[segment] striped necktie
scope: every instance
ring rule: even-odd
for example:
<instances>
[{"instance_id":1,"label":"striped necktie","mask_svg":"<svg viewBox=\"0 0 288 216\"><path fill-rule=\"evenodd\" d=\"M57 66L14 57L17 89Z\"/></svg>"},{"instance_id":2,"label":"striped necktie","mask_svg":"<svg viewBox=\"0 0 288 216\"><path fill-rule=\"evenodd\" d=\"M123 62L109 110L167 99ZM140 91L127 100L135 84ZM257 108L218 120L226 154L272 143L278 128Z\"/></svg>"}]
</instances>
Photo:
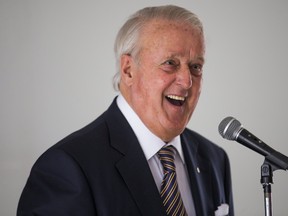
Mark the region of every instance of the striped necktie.
<instances>
[{"instance_id":1,"label":"striped necktie","mask_svg":"<svg viewBox=\"0 0 288 216\"><path fill-rule=\"evenodd\" d=\"M187 216L187 214L181 197L176 178L176 173L174 161L175 149L173 146L167 146L163 148L157 153L162 164L164 173L164 177L161 185L161 189L160 193L166 212L168 216Z\"/></svg>"}]
</instances>

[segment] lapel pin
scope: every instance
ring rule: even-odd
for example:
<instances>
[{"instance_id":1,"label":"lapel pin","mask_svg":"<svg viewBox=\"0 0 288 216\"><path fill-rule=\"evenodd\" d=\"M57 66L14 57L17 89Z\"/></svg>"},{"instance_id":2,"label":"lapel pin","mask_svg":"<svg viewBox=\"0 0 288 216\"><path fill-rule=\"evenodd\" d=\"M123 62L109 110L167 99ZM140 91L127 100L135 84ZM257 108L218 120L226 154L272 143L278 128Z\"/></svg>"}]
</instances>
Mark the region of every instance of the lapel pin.
<instances>
[{"instance_id":1,"label":"lapel pin","mask_svg":"<svg viewBox=\"0 0 288 216\"><path fill-rule=\"evenodd\" d=\"M198 166L197 168L197 172L200 173L200 170Z\"/></svg>"}]
</instances>

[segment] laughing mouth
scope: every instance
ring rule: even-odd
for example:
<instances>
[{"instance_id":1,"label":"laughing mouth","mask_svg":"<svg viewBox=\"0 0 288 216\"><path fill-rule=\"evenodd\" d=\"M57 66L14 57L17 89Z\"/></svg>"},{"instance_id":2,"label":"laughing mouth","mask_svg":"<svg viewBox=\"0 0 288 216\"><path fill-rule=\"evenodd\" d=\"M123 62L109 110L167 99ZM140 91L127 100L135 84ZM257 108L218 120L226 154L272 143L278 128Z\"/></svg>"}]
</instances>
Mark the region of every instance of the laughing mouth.
<instances>
[{"instance_id":1,"label":"laughing mouth","mask_svg":"<svg viewBox=\"0 0 288 216\"><path fill-rule=\"evenodd\" d=\"M166 96L165 96L168 101L173 105L177 106L181 106L185 103L186 99L187 98L179 96L173 95L168 95Z\"/></svg>"}]
</instances>

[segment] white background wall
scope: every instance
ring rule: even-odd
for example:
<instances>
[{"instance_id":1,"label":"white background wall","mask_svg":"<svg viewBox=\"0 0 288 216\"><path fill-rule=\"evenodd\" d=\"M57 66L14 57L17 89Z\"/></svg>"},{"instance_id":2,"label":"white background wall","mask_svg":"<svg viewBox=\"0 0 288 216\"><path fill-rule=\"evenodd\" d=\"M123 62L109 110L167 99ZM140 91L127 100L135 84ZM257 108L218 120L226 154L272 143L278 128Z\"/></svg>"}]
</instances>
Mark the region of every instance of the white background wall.
<instances>
[{"instance_id":1,"label":"white background wall","mask_svg":"<svg viewBox=\"0 0 288 216\"><path fill-rule=\"evenodd\" d=\"M228 152L231 161L236 215L264 215L263 191L260 182L260 168L264 160L262 156L232 141L224 140L218 133L218 125L225 116L232 115L241 121L244 126L271 146L284 154L288 155L287 111L288 107L287 63L288 37L288 2L279 0L230 1L226 0L211 1L185 0L170 1L152 0L147 1L125 0L118 1L112 0L99 1L93 0L0 0L0 176L0 215L7 216L15 215L18 200L32 166L40 154L63 137L89 123L107 108L116 94L113 90L111 80L115 70L113 47L116 32L131 13L145 6L174 3L194 11L202 20L205 28L207 48L207 62L204 69L204 81L203 92L197 109L188 127L201 133L221 146ZM276 170L272 187L274 215L279 216L287 215L288 172Z\"/></svg>"}]
</instances>

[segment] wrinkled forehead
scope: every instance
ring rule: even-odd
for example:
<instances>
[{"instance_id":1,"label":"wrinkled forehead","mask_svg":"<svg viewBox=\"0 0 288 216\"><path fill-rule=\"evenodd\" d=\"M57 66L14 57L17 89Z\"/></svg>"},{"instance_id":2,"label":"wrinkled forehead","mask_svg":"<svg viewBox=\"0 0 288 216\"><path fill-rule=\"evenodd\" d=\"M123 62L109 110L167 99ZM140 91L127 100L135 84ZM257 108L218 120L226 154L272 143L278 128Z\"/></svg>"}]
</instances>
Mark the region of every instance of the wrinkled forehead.
<instances>
[{"instance_id":1,"label":"wrinkled forehead","mask_svg":"<svg viewBox=\"0 0 288 216\"><path fill-rule=\"evenodd\" d=\"M139 33L140 33L138 40L138 44L139 48L146 48L150 49L153 47L156 49L161 47L159 46L179 46L184 44L188 46L193 44L193 47L203 51L203 55L205 50L204 37L202 31L198 26L195 26L190 23L184 22L166 20L162 20L156 19L158 20L153 20L146 23L143 27ZM181 36L185 35L185 38L181 37Z\"/></svg>"},{"instance_id":2,"label":"wrinkled forehead","mask_svg":"<svg viewBox=\"0 0 288 216\"><path fill-rule=\"evenodd\" d=\"M203 37L203 33L201 28L188 22L178 21L169 20L161 19L154 19L146 22L143 26L140 32L140 36L143 34L152 34L159 33L171 30L180 31L184 31L193 33L193 35L200 37L200 36Z\"/></svg>"}]
</instances>

